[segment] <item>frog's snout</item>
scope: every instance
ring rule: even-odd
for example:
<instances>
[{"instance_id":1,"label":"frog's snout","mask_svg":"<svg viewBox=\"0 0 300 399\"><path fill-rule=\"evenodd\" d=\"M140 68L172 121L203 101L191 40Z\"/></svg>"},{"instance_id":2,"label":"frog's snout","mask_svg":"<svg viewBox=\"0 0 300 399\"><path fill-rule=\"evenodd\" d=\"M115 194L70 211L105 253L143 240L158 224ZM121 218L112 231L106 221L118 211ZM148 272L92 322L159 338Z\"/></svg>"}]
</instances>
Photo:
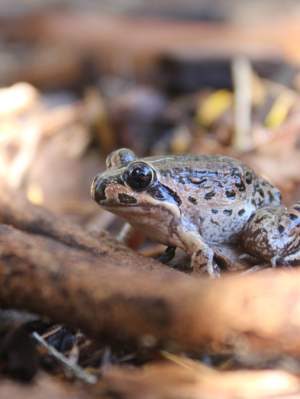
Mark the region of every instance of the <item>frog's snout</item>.
<instances>
[{"instance_id":1,"label":"frog's snout","mask_svg":"<svg viewBox=\"0 0 300 399\"><path fill-rule=\"evenodd\" d=\"M94 200L98 203L101 204L102 201L106 200L105 189L108 183L107 179L100 177L102 176L97 175L93 180L91 187L91 195Z\"/></svg>"}]
</instances>

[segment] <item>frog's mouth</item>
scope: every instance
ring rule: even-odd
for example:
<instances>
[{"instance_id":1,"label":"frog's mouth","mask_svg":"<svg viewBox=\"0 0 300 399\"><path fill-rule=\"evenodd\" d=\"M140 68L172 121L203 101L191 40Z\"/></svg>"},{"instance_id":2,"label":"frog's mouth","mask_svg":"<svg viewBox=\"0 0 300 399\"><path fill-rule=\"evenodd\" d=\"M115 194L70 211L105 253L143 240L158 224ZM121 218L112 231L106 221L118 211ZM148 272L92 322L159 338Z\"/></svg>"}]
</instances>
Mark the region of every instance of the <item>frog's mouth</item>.
<instances>
[{"instance_id":1,"label":"frog's mouth","mask_svg":"<svg viewBox=\"0 0 300 399\"><path fill-rule=\"evenodd\" d=\"M133 196L129 194L125 193L119 193L112 197L106 196L105 192L102 193L96 192L93 198L99 205L103 207L108 209L109 208L115 209L120 208L120 209L130 207L134 207L138 206L138 200Z\"/></svg>"},{"instance_id":2,"label":"frog's mouth","mask_svg":"<svg viewBox=\"0 0 300 399\"><path fill-rule=\"evenodd\" d=\"M126 205L126 206L118 204L111 204L105 203L107 204L100 204L100 206L104 208L106 210L116 214L124 214L129 212L129 208L133 210L134 209L141 209L141 207L136 204L137 205Z\"/></svg>"},{"instance_id":3,"label":"frog's mouth","mask_svg":"<svg viewBox=\"0 0 300 399\"><path fill-rule=\"evenodd\" d=\"M137 202L136 198L128 193L124 193L124 183L117 177L111 177L107 178L103 175L99 175L94 178L91 187L91 195L94 201L98 203L101 206L105 207L109 206L113 206L126 205L126 206L135 205Z\"/></svg>"},{"instance_id":4,"label":"frog's mouth","mask_svg":"<svg viewBox=\"0 0 300 399\"><path fill-rule=\"evenodd\" d=\"M158 207L172 208L174 213L180 213L180 209L181 201L178 195L168 187L158 182L152 185L146 190L142 192L132 192L125 186L123 182L119 181L116 177L112 178L107 178L100 175L95 178L92 184L91 191L92 198L102 207L114 213L118 213L123 214L128 213L128 208L132 209L133 212L139 214L143 212L149 212L149 208L155 209Z\"/></svg>"}]
</instances>

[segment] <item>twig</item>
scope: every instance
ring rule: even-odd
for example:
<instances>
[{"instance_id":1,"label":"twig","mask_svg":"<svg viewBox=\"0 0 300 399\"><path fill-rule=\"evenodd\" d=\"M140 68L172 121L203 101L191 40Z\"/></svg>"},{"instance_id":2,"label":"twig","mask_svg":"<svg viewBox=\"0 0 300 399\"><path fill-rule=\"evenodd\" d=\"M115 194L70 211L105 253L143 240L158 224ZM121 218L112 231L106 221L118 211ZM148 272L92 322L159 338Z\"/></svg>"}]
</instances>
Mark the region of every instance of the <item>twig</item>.
<instances>
[{"instance_id":1,"label":"twig","mask_svg":"<svg viewBox=\"0 0 300 399\"><path fill-rule=\"evenodd\" d=\"M238 58L233 61L232 70L235 100L234 103L234 126L233 147L238 151L244 151L249 149L251 145L250 131L251 125L251 67L249 61L244 58Z\"/></svg>"},{"instance_id":2,"label":"twig","mask_svg":"<svg viewBox=\"0 0 300 399\"><path fill-rule=\"evenodd\" d=\"M48 352L57 360L61 363L67 368L72 371L73 374L78 378L89 384L95 384L97 381L97 377L86 372L77 364L76 364L54 348L53 346L49 345L46 341L41 335L36 332L33 332L32 335L34 339L47 349Z\"/></svg>"},{"instance_id":3,"label":"twig","mask_svg":"<svg viewBox=\"0 0 300 399\"><path fill-rule=\"evenodd\" d=\"M36 103L38 99L38 92L34 87L27 83L17 83L9 87L4 88L0 89L0 117L2 118L6 117L19 115L19 114L32 108Z\"/></svg>"}]
</instances>

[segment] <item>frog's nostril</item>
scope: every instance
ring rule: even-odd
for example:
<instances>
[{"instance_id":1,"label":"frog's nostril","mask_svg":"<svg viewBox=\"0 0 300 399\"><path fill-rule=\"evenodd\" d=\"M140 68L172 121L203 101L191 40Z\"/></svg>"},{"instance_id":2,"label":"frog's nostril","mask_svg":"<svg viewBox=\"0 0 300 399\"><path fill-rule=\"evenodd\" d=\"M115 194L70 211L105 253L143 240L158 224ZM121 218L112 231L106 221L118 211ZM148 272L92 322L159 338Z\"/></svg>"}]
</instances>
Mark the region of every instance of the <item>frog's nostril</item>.
<instances>
[{"instance_id":1,"label":"frog's nostril","mask_svg":"<svg viewBox=\"0 0 300 399\"><path fill-rule=\"evenodd\" d=\"M107 185L107 180L103 179L99 178L101 177L96 176L92 182L91 191L92 198L98 203L105 200L106 199L105 190L105 189Z\"/></svg>"}]
</instances>

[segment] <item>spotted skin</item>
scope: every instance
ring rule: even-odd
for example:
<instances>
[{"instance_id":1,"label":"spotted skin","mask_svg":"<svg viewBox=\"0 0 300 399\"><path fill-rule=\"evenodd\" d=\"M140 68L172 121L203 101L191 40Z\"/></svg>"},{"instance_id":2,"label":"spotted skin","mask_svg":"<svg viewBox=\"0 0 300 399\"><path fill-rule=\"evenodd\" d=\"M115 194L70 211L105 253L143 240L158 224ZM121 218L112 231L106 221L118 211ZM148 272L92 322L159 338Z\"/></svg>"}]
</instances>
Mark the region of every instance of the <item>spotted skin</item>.
<instances>
[{"instance_id":1,"label":"spotted skin","mask_svg":"<svg viewBox=\"0 0 300 399\"><path fill-rule=\"evenodd\" d=\"M291 261L298 257L299 250L300 202L289 208L282 207L280 192L267 181L257 175L248 167L239 161L225 156L199 156L191 155L138 158L131 150L121 149L109 155L107 161L107 170L95 177L92 187L92 196L99 205L125 218L133 227L141 230L151 238L170 246L178 246L191 255L194 271L205 267L211 275L216 276L216 270L213 259L214 254L210 244L242 242L249 253L272 262L279 260ZM134 183L127 175L137 167L135 178Z\"/></svg>"},{"instance_id":2,"label":"spotted skin","mask_svg":"<svg viewBox=\"0 0 300 399\"><path fill-rule=\"evenodd\" d=\"M256 256L263 259L271 262L274 267L279 263L289 263L300 259L300 202L299 202L288 208L283 206L277 207L266 207L258 210L250 219L246 225L243 232L243 243L246 250Z\"/></svg>"}]
</instances>

